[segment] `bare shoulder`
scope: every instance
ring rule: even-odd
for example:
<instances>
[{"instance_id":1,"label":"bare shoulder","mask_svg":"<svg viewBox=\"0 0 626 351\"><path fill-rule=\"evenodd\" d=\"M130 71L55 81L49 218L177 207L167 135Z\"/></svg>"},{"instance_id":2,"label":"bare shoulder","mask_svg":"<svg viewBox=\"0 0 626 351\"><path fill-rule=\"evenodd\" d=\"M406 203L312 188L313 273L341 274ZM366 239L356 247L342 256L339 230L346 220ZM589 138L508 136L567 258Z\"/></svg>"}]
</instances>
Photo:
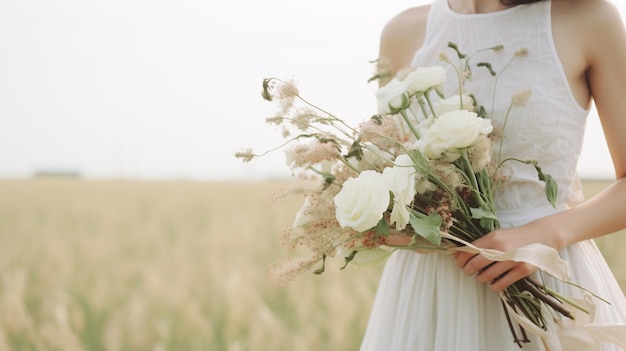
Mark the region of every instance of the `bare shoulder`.
<instances>
[{"instance_id":1,"label":"bare shoulder","mask_svg":"<svg viewBox=\"0 0 626 351\"><path fill-rule=\"evenodd\" d=\"M618 34L623 31L623 23L619 12L613 3L606 0L553 0L552 15L556 25L566 26L573 35L580 35L585 39L596 41L600 38L610 39L613 35ZM609 35L609 37L604 36Z\"/></svg>"},{"instance_id":2,"label":"bare shoulder","mask_svg":"<svg viewBox=\"0 0 626 351\"><path fill-rule=\"evenodd\" d=\"M380 40L380 50L379 54L380 58L388 61L392 74L408 66L416 50L422 45L426 31L426 26L430 5L425 5L408 9L394 16L383 28Z\"/></svg>"},{"instance_id":3,"label":"bare shoulder","mask_svg":"<svg viewBox=\"0 0 626 351\"><path fill-rule=\"evenodd\" d=\"M626 125L623 112L626 107L626 87L624 83L626 79L626 33L621 16L614 4L606 0L553 0L553 29L561 27L562 39L569 39L575 49L584 59L585 66L584 77L602 124L608 147L611 153L618 178L626 177Z\"/></svg>"},{"instance_id":4,"label":"bare shoulder","mask_svg":"<svg viewBox=\"0 0 626 351\"><path fill-rule=\"evenodd\" d=\"M562 58L565 63L571 63L586 75L599 64L607 65L607 62L599 62L606 59L607 55L616 58L624 59L626 54L626 37L620 13L612 3L606 0L552 0L552 24L553 34L558 47L562 50Z\"/></svg>"},{"instance_id":5,"label":"bare shoulder","mask_svg":"<svg viewBox=\"0 0 626 351\"><path fill-rule=\"evenodd\" d=\"M383 30L383 36L406 36L415 31L425 31L426 23L430 7L430 5L416 7L410 8L394 16L385 26Z\"/></svg>"},{"instance_id":6,"label":"bare shoulder","mask_svg":"<svg viewBox=\"0 0 626 351\"><path fill-rule=\"evenodd\" d=\"M552 2L554 11L561 13L565 13L582 15L588 17L589 14L600 15L614 14L619 16L619 12L613 3L607 0L553 0Z\"/></svg>"}]
</instances>

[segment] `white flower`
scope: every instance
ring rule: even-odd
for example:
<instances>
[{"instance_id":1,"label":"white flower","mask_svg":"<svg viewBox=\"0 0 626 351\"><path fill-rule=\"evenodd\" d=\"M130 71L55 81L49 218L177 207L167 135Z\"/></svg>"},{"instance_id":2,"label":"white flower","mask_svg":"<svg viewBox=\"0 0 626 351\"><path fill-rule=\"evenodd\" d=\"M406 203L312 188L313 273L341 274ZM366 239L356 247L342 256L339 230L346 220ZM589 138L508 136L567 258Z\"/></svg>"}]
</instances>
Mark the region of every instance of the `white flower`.
<instances>
[{"instance_id":1,"label":"white flower","mask_svg":"<svg viewBox=\"0 0 626 351\"><path fill-rule=\"evenodd\" d=\"M473 110L473 101L471 97L464 95L463 97L462 106L460 106L461 98L458 94L453 96L446 99L443 99L434 104L435 111L438 116L447 112L458 110Z\"/></svg>"},{"instance_id":2,"label":"white flower","mask_svg":"<svg viewBox=\"0 0 626 351\"><path fill-rule=\"evenodd\" d=\"M342 189L334 198L334 203L336 207L336 217L342 228L349 227L357 231L362 232L366 231L376 226L389 206L389 189L383 179L382 174L372 170L368 170L360 173L359 177L349 179L344 183Z\"/></svg>"},{"instance_id":3,"label":"white flower","mask_svg":"<svg viewBox=\"0 0 626 351\"><path fill-rule=\"evenodd\" d=\"M394 196L394 202L390 220L391 224L396 223L396 229L403 230L409 222L409 212L407 207L413 200L415 193L415 174L416 172L411 159L408 155L402 154L396 158L394 166L386 168L383 172L383 177L385 182Z\"/></svg>"},{"instance_id":4,"label":"white flower","mask_svg":"<svg viewBox=\"0 0 626 351\"><path fill-rule=\"evenodd\" d=\"M493 128L490 120L478 117L476 113L463 110L456 110L458 111L447 112L436 118L433 124L424 138L420 139L417 143L421 152L427 157L431 159L438 159L445 153L451 162L460 156L458 154L458 149L469 147L474 144L480 134L489 134Z\"/></svg>"},{"instance_id":5,"label":"white flower","mask_svg":"<svg viewBox=\"0 0 626 351\"><path fill-rule=\"evenodd\" d=\"M430 67L420 67L408 74L404 80L407 91L411 94L417 92L423 92L427 90L441 85L445 82L446 76L446 70L440 66L434 66Z\"/></svg>"},{"instance_id":6,"label":"white flower","mask_svg":"<svg viewBox=\"0 0 626 351\"><path fill-rule=\"evenodd\" d=\"M397 110L408 106L408 97L406 91L405 83L395 78L377 90L376 95L376 100L377 98L379 112L384 113L392 113Z\"/></svg>"}]
</instances>

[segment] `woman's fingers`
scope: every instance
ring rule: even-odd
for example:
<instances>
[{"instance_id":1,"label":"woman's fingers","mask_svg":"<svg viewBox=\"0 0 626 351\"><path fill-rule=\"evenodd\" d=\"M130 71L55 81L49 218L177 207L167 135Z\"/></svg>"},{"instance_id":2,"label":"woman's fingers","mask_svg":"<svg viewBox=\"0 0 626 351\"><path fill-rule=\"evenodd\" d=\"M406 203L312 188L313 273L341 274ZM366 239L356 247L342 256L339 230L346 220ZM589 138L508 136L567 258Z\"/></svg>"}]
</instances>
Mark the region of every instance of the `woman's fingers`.
<instances>
[{"instance_id":1,"label":"woman's fingers","mask_svg":"<svg viewBox=\"0 0 626 351\"><path fill-rule=\"evenodd\" d=\"M466 255L458 255L461 257L457 261L457 265L468 275L472 275L484 269L488 266L494 262L485 258L478 254L468 254Z\"/></svg>"},{"instance_id":2,"label":"woman's fingers","mask_svg":"<svg viewBox=\"0 0 626 351\"><path fill-rule=\"evenodd\" d=\"M476 277L479 282L485 283L494 282L500 279L512 269L513 269L517 262L509 261L504 261L502 262L494 262L483 269L479 271Z\"/></svg>"},{"instance_id":3,"label":"woman's fingers","mask_svg":"<svg viewBox=\"0 0 626 351\"><path fill-rule=\"evenodd\" d=\"M457 265L459 268L464 269L464 268L470 260L477 256L478 256L478 254L465 252L461 252L457 251L454 256L455 260L456 258Z\"/></svg>"},{"instance_id":4,"label":"woman's fingers","mask_svg":"<svg viewBox=\"0 0 626 351\"><path fill-rule=\"evenodd\" d=\"M510 285L523 278L533 273L537 269L529 264L512 261L491 261L477 254L473 254L465 252L457 252L454 256L459 267L468 275L475 275L478 281L484 283L489 283L492 290L500 292Z\"/></svg>"},{"instance_id":5,"label":"woman's fingers","mask_svg":"<svg viewBox=\"0 0 626 351\"><path fill-rule=\"evenodd\" d=\"M515 263L514 267L509 270L503 275L499 277L491 283L490 287L493 291L500 292L507 288L507 287L521 279L525 278L536 271L536 269L534 266L524 263L517 263L513 262Z\"/></svg>"}]
</instances>

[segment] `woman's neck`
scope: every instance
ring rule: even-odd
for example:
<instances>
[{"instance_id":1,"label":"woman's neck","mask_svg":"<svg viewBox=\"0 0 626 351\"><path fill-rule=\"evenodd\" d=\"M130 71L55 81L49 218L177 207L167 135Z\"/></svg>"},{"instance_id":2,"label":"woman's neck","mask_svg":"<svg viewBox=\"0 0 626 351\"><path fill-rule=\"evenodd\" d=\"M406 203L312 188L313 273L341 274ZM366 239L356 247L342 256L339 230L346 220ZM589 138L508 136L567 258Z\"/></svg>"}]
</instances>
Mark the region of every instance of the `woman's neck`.
<instances>
[{"instance_id":1,"label":"woman's neck","mask_svg":"<svg viewBox=\"0 0 626 351\"><path fill-rule=\"evenodd\" d=\"M503 5L499 0L447 0L451 9L455 12L463 14L470 14L487 13L499 11L512 7L507 5Z\"/></svg>"}]
</instances>

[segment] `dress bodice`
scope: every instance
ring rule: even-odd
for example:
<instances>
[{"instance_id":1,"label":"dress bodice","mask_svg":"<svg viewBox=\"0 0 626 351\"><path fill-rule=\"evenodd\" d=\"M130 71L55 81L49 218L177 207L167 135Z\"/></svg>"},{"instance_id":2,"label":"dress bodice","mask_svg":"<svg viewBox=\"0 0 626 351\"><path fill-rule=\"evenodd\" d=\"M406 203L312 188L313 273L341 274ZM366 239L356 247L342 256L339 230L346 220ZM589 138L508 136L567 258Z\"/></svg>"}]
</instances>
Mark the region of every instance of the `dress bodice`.
<instances>
[{"instance_id":1,"label":"dress bodice","mask_svg":"<svg viewBox=\"0 0 626 351\"><path fill-rule=\"evenodd\" d=\"M447 82L444 88L445 95L450 96L458 92L457 76L452 67L440 61L439 54L444 51L452 62L457 62L456 53L447 47L448 42L454 42L462 52L471 56L470 62L472 74L465 84L465 91L476 96L479 103L484 106L501 138L495 141L493 158L497 159L500 154L500 141L502 159L513 158L536 160L545 172L551 175L559 185L558 203L571 204L581 201L583 197L577 173L577 164L581 149L588 110L581 107L573 96L555 47L551 27L551 1L542 1L527 5L519 5L502 11L482 14L460 14L451 10L446 0L434 0L431 6L427 24L427 30L423 45L416 53L412 62L413 67L441 65L448 68ZM537 173L532 166L515 162L507 162L504 167L504 179L496 192L496 208L503 210L542 207L548 205L544 192L544 184L537 179ZM505 125L505 116L513 96L524 90L533 91L530 99L523 105L512 108ZM489 62L499 75L496 80L486 69L475 65L480 62ZM481 50L498 45L504 45L501 51ZM527 51L527 55L514 56L520 50Z\"/></svg>"}]
</instances>

